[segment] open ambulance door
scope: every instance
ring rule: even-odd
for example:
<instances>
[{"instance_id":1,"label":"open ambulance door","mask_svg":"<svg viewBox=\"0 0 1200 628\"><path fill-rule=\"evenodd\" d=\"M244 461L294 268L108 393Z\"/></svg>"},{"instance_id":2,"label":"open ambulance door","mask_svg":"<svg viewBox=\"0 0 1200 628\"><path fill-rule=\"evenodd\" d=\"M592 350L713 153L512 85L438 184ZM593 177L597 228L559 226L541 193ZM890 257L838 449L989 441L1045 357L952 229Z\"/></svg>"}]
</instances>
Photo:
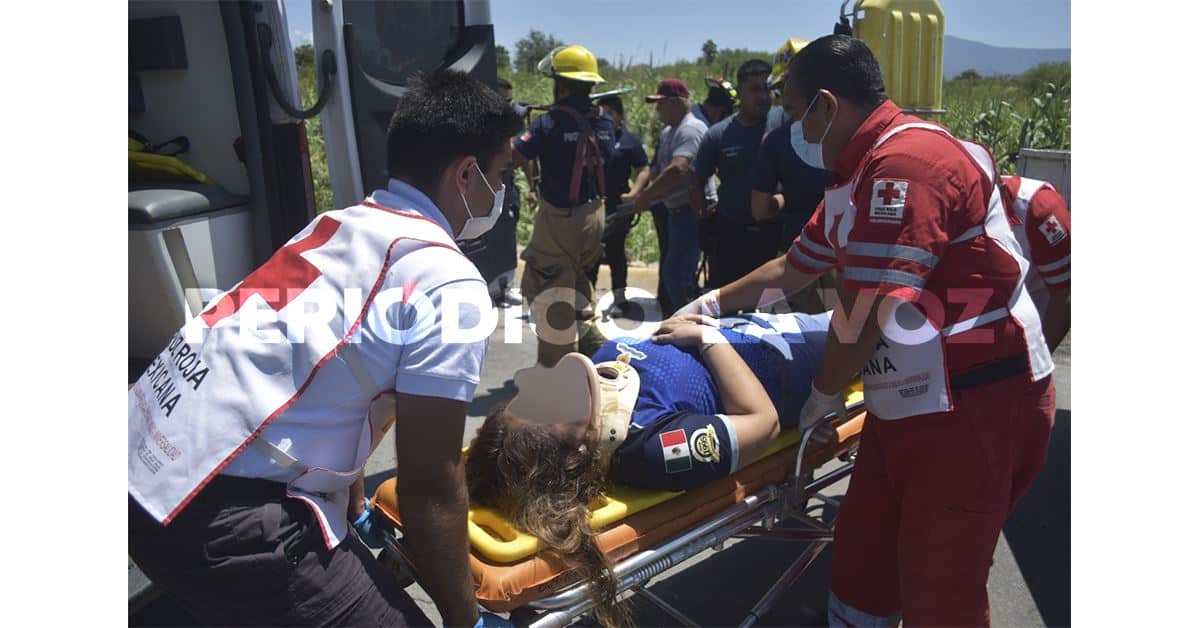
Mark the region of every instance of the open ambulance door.
<instances>
[{"instance_id":1,"label":"open ambulance door","mask_svg":"<svg viewBox=\"0 0 1200 628\"><path fill-rule=\"evenodd\" d=\"M332 82L332 93L321 115L334 206L343 207L357 203L374 190L386 188L388 177L386 158L386 129L405 83L415 73L449 69L460 70L494 88L497 80L494 37L489 0L315 0L313 22L314 48L318 64L328 53L339 68ZM489 283L502 275L510 277L515 267L515 216L509 225L498 224L493 232L462 247Z\"/></svg>"}]
</instances>

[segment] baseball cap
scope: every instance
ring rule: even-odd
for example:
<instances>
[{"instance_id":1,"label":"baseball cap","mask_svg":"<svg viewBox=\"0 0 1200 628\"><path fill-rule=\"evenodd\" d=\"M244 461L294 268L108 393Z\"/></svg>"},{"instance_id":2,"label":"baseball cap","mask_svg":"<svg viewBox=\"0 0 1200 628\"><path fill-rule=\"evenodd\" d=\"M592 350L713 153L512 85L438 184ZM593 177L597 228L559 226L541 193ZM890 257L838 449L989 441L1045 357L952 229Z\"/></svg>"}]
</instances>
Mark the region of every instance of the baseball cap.
<instances>
[{"instance_id":1,"label":"baseball cap","mask_svg":"<svg viewBox=\"0 0 1200 628\"><path fill-rule=\"evenodd\" d=\"M690 92L685 84L681 79L675 78L668 78L660 81L655 94L649 95L645 97L645 101L649 103L656 102L669 97L690 98Z\"/></svg>"}]
</instances>

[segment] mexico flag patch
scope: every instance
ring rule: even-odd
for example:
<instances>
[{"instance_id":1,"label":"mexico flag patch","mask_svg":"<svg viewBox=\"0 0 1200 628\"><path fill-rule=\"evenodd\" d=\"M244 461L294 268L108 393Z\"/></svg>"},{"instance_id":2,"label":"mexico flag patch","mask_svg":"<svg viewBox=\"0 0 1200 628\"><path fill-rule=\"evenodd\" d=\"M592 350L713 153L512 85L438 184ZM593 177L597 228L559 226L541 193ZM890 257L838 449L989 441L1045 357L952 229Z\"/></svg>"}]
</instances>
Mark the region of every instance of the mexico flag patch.
<instances>
[{"instance_id":1,"label":"mexico flag patch","mask_svg":"<svg viewBox=\"0 0 1200 628\"><path fill-rule=\"evenodd\" d=\"M688 444L685 430L680 429L660 434L659 437L662 448L666 473L675 473L690 470L692 467L690 449Z\"/></svg>"}]
</instances>

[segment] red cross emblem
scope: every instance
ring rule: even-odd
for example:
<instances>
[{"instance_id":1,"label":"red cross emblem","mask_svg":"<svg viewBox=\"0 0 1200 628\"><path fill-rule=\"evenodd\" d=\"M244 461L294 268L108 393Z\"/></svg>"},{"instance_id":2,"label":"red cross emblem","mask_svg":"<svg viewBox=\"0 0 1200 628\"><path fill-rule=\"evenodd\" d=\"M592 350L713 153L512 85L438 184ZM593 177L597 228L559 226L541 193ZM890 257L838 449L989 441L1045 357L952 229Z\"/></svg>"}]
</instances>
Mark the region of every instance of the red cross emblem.
<instances>
[{"instance_id":1,"label":"red cross emblem","mask_svg":"<svg viewBox=\"0 0 1200 628\"><path fill-rule=\"evenodd\" d=\"M884 205L891 205L893 200L902 196L902 193L894 189L895 184L891 181L886 181L884 186L878 191L877 196L882 199Z\"/></svg>"},{"instance_id":2,"label":"red cross emblem","mask_svg":"<svg viewBox=\"0 0 1200 628\"><path fill-rule=\"evenodd\" d=\"M1053 246L1064 239L1067 235L1061 224L1055 216L1051 215L1038 227L1039 230L1047 240L1049 244Z\"/></svg>"},{"instance_id":3,"label":"red cross emblem","mask_svg":"<svg viewBox=\"0 0 1200 628\"><path fill-rule=\"evenodd\" d=\"M222 320L238 311L249 297L258 293L277 313L321 276L321 271L302 257L301 253L319 248L329 241L341 225L339 221L324 215L309 235L276 251L269 260L244 279L238 288L229 292L203 312L201 316L210 329Z\"/></svg>"}]
</instances>

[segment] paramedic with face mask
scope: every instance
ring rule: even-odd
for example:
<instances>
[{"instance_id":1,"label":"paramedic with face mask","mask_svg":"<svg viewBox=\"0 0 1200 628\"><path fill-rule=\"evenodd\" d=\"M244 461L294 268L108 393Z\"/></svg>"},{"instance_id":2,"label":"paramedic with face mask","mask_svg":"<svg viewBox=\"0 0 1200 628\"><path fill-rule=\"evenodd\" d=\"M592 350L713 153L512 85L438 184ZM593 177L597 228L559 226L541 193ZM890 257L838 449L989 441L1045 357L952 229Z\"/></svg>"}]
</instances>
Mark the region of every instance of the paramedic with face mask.
<instances>
[{"instance_id":1,"label":"paramedic with face mask","mask_svg":"<svg viewBox=\"0 0 1200 628\"><path fill-rule=\"evenodd\" d=\"M494 91L463 73L450 71L412 78L397 105L387 133L389 184L355 206L322 214L251 274L212 303L176 335L129 392L129 554L148 576L204 625L427 625L430 621L363 543L381 548L384 538L363 497L363 464L395 424L397 495L417 574L448 626L495 625L496 617L479 613L468 568L466 490L460 453L466 410L479 380L487 333L453 336L456 331L486 328L491 302L480 274L455 243L484 235L496 222L504 195L499 173L509 166L509 139L520 130L521 119Z\"/></svg>"},{"instance_id":2,"label":"paramedic with face mask","mask_svg":"<svg viewBox=\"0 0 1200 628\"><path fill-rule=\"evenodd\" d=\"M838 392L861 372L868 411L854 473L839 512L833 550L828 620L833 625L988 625L987 577L1001 525L1044 463L1054 412L1053 364L1033 301L1024 285L1030 266L1014 233L1016 221L1005 208L994 163L986 147L955 139L944 128L902 113L886 96L880 67L863 41L834 34L811 42L791 60L784 99L809 146L804 161L832 171L835 183L788 253L719 291L702 296L683 310L711 315L759 304L766 292L793 294L833 266L845 277L821 365L800 418L801 425L814 425L829 413L846 413Z\"/></svg>"}]
</instances>

